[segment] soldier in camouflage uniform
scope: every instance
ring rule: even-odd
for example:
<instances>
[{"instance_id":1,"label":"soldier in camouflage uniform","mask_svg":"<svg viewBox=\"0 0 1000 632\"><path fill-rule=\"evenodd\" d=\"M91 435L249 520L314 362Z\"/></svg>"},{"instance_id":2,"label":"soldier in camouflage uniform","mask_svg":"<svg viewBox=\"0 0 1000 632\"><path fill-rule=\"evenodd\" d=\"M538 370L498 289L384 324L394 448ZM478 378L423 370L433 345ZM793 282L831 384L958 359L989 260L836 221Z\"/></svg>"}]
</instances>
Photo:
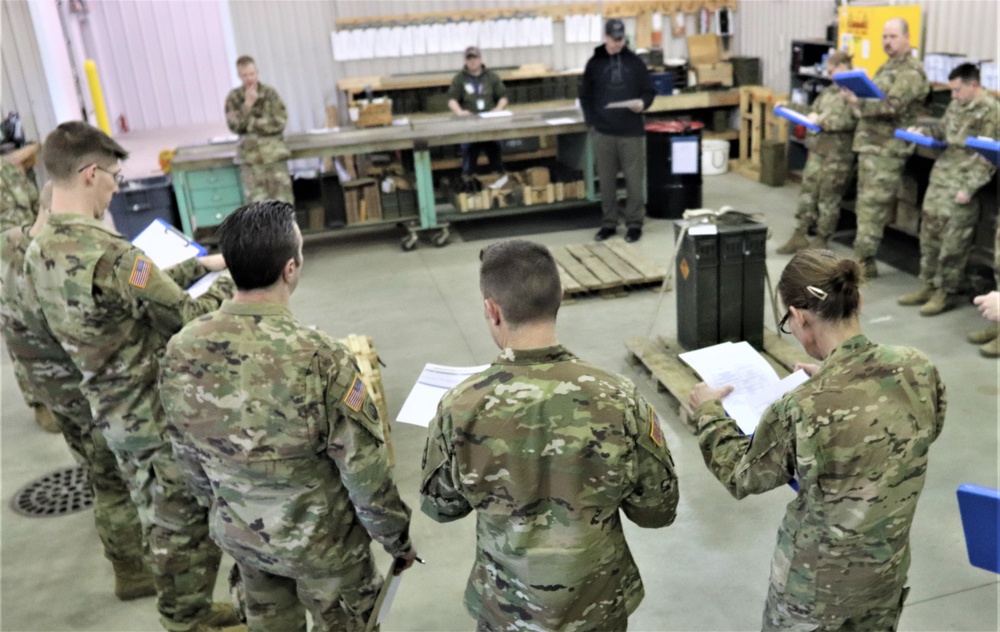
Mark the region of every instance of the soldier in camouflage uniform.
<instances>
[{"instance_id":1,"label":"soldier in camouflage uniform","mask_svg":"<svg viewBox=\"0 0 1000 632\"><path fill-rule=\"evenodd\" d=\"M623 533L621 512L640 527L657 528L673 523L680 489L658 416L629 380L580 360L556 341L555 318L563 294L553 255L543 246L518 239L491 245L482 254L480 281L490 333L502 352L488 370L461 383L445 396L431 425L423 459L422 510L437 522L449 522L477 511L477 553L465 594L465 608L477 620L478 630L625 630L628 618L644 597L643 585Z\"/></svg>"},{"instance_id":2,"label":"soldier in camouflage uniform","mask_svg":"<svg viewBox=\"0 0 1000 632\"><path fill-rule=\"evenodd\" d=\"M796 229L789 241L777 249L777 254L793 254L808 247L826 249L839 220L841 199L855 160L851 147L857 119L852 108L837 85L831 85L824 90L804 113L823 130L819 133L809 131L806 140L809 153L802 177L802 184L796 216ZM842 51L833 51L828 57L826 67L830 76L851 69L851 56ZM807 232L814 223L816 227L816 237L811 245L807 238ZM800 112L803 108L786 104Z\"/></svg>"},{"instance_id":3,"label":"soldier in camouflage uniform","mask_svg":"<svg viewBox=\"0 0 1000 632\"><path fill-rule=\"evenodd\" d=\"M23 271L24 256L30 242L48 219L48 202L43 202L35 224L10 229L0 235L0 259L2 263L2 292L0 298L0 330L12 359L21 390L33 400L44 404L51 413L75 458L87 472L94 496L93 510L96 529L104 546L105 556L112 562L115 572L115 594L124 601L156 594L153 578L144 565L142 533L136 509L129 496L128 488L120 475L115 457L98 429L94 428L89 404L80 391L81 374L39 315ZM41 197L51 199L51 186L47 184Z\"/></svg>"},{"instance_id":4,"label":"soldier in camouflage uniform","mask_svg":"<svg viewBox=\"0 0 1000 632\"><path fill-rule=\"evenodd\" d=\"M859 120L853 141L853 149L858 155L857 231L854 246L855 256L861 262L866 278L877 277L875 257L883 235L886 218L901 182L903 170L907 159L913 152L913 145L894 137L895 129L911 126L922 111L922 104L930 89L921 62L911 55L908 25L904 19L895 18L886 22L883 32L883 47L890 59L874 74L873 81L883 94L884 99L860 99L850 91L844 90L845 98L855 107Z\"/></svg>"},{"instance_id":5,"label":"soldier in camouflage uniform","mask_svg":"<svg viewBox=\"0 0 1000 632\"><path fill-rule=\"evenodd\" d=\"M904 586L910 561L909 534L917 502L925 480L929 447L941 432L945 415L945 388L934 365L916 349L873 344L860 330L859 318L861 270L858 263L818 249L798 253L783 272L777 291L789 311L783 320L808 354L823 364L804 366L810 380L774 403L764 414L752 437L743 435L733 420L726 416L720 400L733 389L711 389L701 382L690 395L705 464L737 500L797 481L797 498L790 503L779 531L763 620L763 630L895 630L908 589Z\"/></svg>"},{"instance_id":6,"label":"soldier in camouflage uniform","mask_svg":"<svg viewBox=\"0 0 1000 632\"><path fill-rule=\"evenodd\" d=\"M183 289L212 269L225 267L220 255L185 261L164 273L140 251L100 221L120 181L120 160L128 155L116 142L84 122L62 123L46 138L42 157L53 182L52 216L27 249L24 268L41 317L83 376L80 389L88 401L96 424L114 453L136 504L156 582L161 622L167 630L179 632L206 629L239 621L231 606L212 605L211 598L221 554L208 537L207 514L187 487L173 457L156 388L157 362L169 337L186 322L217 307L231 293L232 281L223 275L202 297L193 300Z\"/></svg>"},{"instance_id":7,"label":"soldier in camouflage uniform","mask_svg":"<svg viewBox=\"0 0 1000 632\"><path fill-rule=\"evenodd\" d=\"M5 160L0 159L0 233L11 228L32 224L38 214L39 192L37 187L19 167Z\"/></svg>"},{"instance_id":8,"label":"soldier in camouflage uniform","mask_svg":"<svg viewBox=\"0 0 1000 632\"><path fill-rule=\"evenodd\" d=\"M287 114L285 106L275 89L258 82L258 72L254 60L248 56L241 56L237 61L237 68L243 85L230 91L225 102L225 110L228 127L233 132L241 136L238 156L246 203L269 199L278 199L290 203L294 202L291 182L286 161L290 158L290 152L283 138L283 132L287 122Z\"/></svg>"},{"instance_id":9,"label":"soldier in camouflage uniform","mask_svg":"<svg viewBox=\"0 0 1000 632\"><path fill-rule=\"evenodd\" d=\"M211 508L212 538L236 559L244 583L250 631L305 630L305 607L311 612L316 630L336 632L364 630L381 584L369 547L375 538L406 569L417 558L409 537L410 509L403 503L390 474L379 414L349 350L326 334L299 324L288 309L289 297L297 285L302 266L301 237L291 204L271 200L238 208L220 226L220 246L239 291L217 311L192 322L171 339L161 364L160 390L175 446L189 481Z\"/></svg>"},{"instance_id":10,"label":"soldier in camouflage uniform","mask_svg":"<svg viewBox=\"0 0 1000 632\"><path fill-rule=\"evenodd\" d=\"M1000 319L1000 291L994 290L985 294L975 297L974 302L984 317L991 322L986 328L969 333L968 338L969 342L979 345L980 354L988 358L995 358L1000 357ZM994 252L995 278L996 286L1000 289L1000 222L998 222L995 238Z\"/></svg>"},{"instance_id":11,"label":"soldier in camouflage uniform","mask_svg":"<svg viewBox=\"0 0 1000 632\"><path fill-rule=\"evenodd\" d=\"M996 169L987 159L963 145L968 137L983 136L996 139L998 132L998 101L980 86L978 68L972 64L962 64L954 69L949 76L952 100L939 124L921 130L949 144L936 160L930 174L929 185L924 199L920 235L921 260L920 277L924 284L922 289L899 297L900 305L921 305L920 314L927 316L936 315L957 306L960 287L963 280L979 211L979 204L975 193L990 181Z\"/></svg>"}]
</instances>

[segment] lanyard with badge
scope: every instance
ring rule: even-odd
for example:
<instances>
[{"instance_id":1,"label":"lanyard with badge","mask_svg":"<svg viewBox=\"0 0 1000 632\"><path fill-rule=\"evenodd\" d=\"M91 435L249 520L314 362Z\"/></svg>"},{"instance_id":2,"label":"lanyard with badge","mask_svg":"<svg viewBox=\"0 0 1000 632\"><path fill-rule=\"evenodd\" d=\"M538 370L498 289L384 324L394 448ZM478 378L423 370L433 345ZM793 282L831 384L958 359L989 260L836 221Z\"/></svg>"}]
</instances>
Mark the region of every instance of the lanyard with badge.
<instances>
[{"instance_id":1,"label":"lanyard with badge","mask_svg":"<svg viewBox=\"0 0 1000 632\"><path fill-rule=\"evenodd\" d=\"M480 97L476 99L476 111L481 113L485 108L485 99L481 96L483 92L482 76L478 77L470 77L470 81L465 86L466 93L470 95L477 95Z\"/></svg>"}]
</instances>

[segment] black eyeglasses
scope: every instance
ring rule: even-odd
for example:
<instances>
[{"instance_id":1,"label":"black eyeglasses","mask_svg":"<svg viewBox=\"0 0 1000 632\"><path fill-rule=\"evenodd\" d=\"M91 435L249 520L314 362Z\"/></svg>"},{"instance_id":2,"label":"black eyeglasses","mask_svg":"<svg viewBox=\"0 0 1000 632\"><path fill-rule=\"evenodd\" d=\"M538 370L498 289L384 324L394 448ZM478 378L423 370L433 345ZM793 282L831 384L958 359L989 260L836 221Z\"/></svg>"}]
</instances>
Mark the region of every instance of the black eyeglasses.
<instances>
[{"instance_id":1,"label":"black eyeglasses","mask_svg":"<svg viewBox=\"0 0 1000 632\"><path fill-rule=\"evenodd\" d=\"M778 324L778 328L780 332L791 335L792 333L787 326L791 314L790 310L786 310L785 314Z\"/></svg>"},{"instance_id":2,"label":"black eyeglasses","mask_svg":"<svg viewBox=\"0 0 1000 632\"><path fill-rule=\"evenodd\" d=\"M116 172L113 172L94 163L86 165L77 170L79 174L93 165L98 170L102 171L112 176L117 186L121 186L125 183L126 179L120 171Z\"/></svg>"}]
</instances>

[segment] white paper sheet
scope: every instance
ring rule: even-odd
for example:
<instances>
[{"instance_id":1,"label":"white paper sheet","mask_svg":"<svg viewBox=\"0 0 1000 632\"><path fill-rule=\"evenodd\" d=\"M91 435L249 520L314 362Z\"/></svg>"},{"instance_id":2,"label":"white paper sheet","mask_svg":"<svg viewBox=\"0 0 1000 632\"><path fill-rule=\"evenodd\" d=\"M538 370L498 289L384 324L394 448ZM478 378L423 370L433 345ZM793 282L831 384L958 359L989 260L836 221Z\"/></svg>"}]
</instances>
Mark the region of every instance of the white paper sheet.
<instances>
[{"instance_id":1,"label":"white paper sheet","mask_svg":"<svg viewBox=\"0 0 1000 632\"><path fill-rule=\"evenodd\" d=\"M621 101L610 102L606 105L606 109L624 109L636 104L642 105L645 103L640 99L629 99Z\"/></svg>"},{"instance_id":2,"label":"white paper sheet","mask_svg":"<svg viewBox=\"0 0 1000 632\"><path fill-rule=\"evenodd\" d=\"M396 593L404 575L390 575L386 579L389 583L384 599L378 613L376 621L376 626L382 625L390 610Z\"/></svg>"},{"instance_id":3,"label":"white paper sheet","mask_svg":"<svg viewBox=\"0 0 1000 632\"><path fill-rule=\"evenodd\" d=\"M478 114L479 117L485 119L504 118L513 116L513 112L508 110L502 110L498 111L490 111L482 112Z\"/></svg>"},{"instance_id":4,"label":"white paper sheet","mask_svg":"<svg viewBox=\"0 0 1000 632\"><path fill-rule=\"evenodd\" d=\"M221 276L222 272L220 270L208 273L189 287L186 291L192 298L196 299L203 295L211 286L214 281Z\"/></svg>"},{"instance_id":5,"label":"white paper sheet","mask_svg":"<svg viewBox=\"0 0 1000 632\"><path fill-rule=\"evenodd\" d=\"M420 426L428 427L436 412L439 402L449 390L466 379L487 369L491 365L486 365L470 367L454 367L427 363L397 416L396 421Z\"/></svg>"},{"instance_id":6,"label":"white paper sheet","mask_svg":"<svg viewBox=\"0 0 1000 632\"><path fill-rule=\"evenodd\" d=\"M221 135L219 136L215 136L209 139L209 144L222 144L226 143L237 142L240 138L236 135Z\"/></svg>"},{"instance_id":7,"label":"white paper sheet","mask_svg":"<svg viewBox=\"0 0 1000 632\"><path fill-rule=\"evenodd\" d=\"M699 169L700 158L698 150L699 144L697 139L683 140L674 138L671 143L672 158L671 159L671 172L674 174L694 174L698 173Z\"/></svg>"},{"instance_id":8,"label":"white paper sheet","mask_svg":"<svg viewBox=\"0 0 1000 632\"><path fill-rule=\"evenodd\" d=\"M592 14L590 17L589 42L599 42L603 41L603 34L604 22L600 14Z\"/></svg>"},{"instance_id":9,"label":"white paper sheet","mask_svg":"<svg viewBox=\"0 0 1000 632\"><path fill-rule=\"evenodd\" d=\"M732 417L743 432L749 435L753 433L763 414L772 403L809 379L803 371L798 371L780 380L772 367L749 343L742 341L738 343L727 342L678 355L682 360L694 369L711 388L734 387L734 391L723 399L723 405L727 413Z\"/></svg>"},{"instance_id":10,"label":"white paper sheet","mask_svg":"<svg viewBox=\"0 0 1000 632\"><path fill-rule=\"evenodd\" d=\"M437 54L442 52L442 39L444 32L444 25L440 24L433 24L428 26L428 30L426 42L426 48L427 54Z\"/></svg>"},{"instance_id":11,"label":"white paper sheet","mask_svg":"<svg viewBox=\"0 0 1000 632\"><path fill-rule=\"evenodd\" d=\"M572 124L577 122L577 120L569 117L561 117L559 118L545 119L546 124L553 125L563 125Z\"/></svg>"},{"instance_id":12,"label":"white paper sheet","mask_svg":"<svg viewBox=\"0 0 1000 632\"><path fill-rule=\"evenodd\" d=\"M542 37L541 45L546 46L551 46L554 42L554 34L553 17L540 17L539 20L541 25Z\"/></svg>"},{"instance_id":13,"label":"white paper sheet","mask_svg":"<svg viewBox=\"0 0 1000 632\"><path fill-rule=\"evenodd\" d=\"M152 222L138 235L132 240L132 244L143 251L154 264L161 269L167 269L188 259L202 255L206 252L200 245L160 219L156 219Z\"/></svg>"},{"instance_id":14,"label":"white paper sheet","mask_svg":"<svg viewBox=\"0 0 1000 632\"><path fill-rule=\"evenodd\" d=\"M423 55L427 54L427 39L430 33L430 26L428 25L411 26L412 34L413 55Z\"/></svg>"},{"instance_id":15,"label":"white paper sheet","mask_svg":"<svg viewBox=\"0 0 1000 632\"><path fill-rule=\"evenodd\" d=\"M394 31L398 31L398 35L400 42L400 56L405 57L409 57L414 55L414 48L413 39L414 27L408 26L395 28Z\"/></svg>"}]
</instances>

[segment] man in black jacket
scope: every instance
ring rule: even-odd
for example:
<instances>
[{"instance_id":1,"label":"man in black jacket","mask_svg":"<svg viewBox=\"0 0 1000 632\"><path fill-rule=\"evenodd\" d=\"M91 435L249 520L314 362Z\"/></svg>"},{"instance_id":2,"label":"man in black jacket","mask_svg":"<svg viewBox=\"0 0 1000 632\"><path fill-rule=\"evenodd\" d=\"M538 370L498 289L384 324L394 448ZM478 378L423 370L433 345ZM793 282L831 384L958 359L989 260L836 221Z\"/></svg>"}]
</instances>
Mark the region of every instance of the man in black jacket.
<instances>
[{"instance_id":1,"label":"man in black jacket","mask_svg":"<svg viewBox=\"0 0 1000 632\"><path fill-rule=\"evenodd\" d=\"M643 189L645 158L645 133L642 112L651 105L656 93L645 64L625 45L625 27L620 19L609 19L605 26L605 43L597 48L586 66L580 89L580 100L586 122L591 131L597 174L600 183L603 216L601 228L595 236L596 241L602 241L616 234L619 218L616 184L617 175L620 170L626 179L627 198L623 221L627 229L625 240L631 243L641 238L644 215Z\"/></svg>"}]
</instances>

